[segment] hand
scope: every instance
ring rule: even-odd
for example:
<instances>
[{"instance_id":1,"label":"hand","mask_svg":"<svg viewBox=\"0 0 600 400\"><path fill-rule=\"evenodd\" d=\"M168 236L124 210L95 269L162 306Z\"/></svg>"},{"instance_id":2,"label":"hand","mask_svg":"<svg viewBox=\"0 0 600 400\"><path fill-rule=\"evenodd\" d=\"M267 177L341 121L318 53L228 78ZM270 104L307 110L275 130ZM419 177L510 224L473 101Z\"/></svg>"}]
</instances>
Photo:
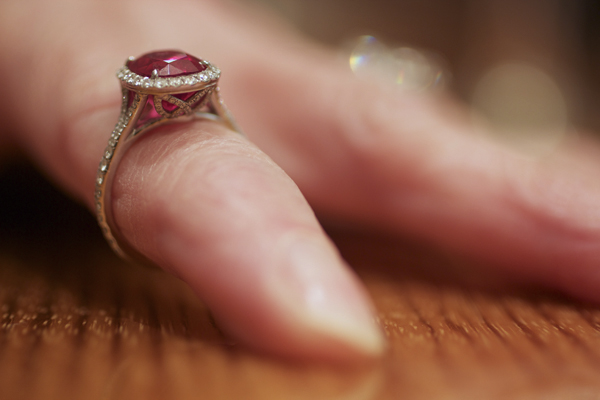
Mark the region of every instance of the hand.
<instances>
[{"instance_id":1,"label":"hand","mask_svg":"<svg viewBox=\"0 0 600 400\"><path fill-rule=\"evenodd\" d=\"M354 79L330 52L300 38L266 14L216 1L52 1L22 2L15 0L0 4L0 48L3 97L0 103L8 133L61 185L92 208L96 167L119 113L120 93L114 73L127 56L164 48L179 48L217 64L223 72L221 82L223 96L250 140L209 121L169 125L151 131L134 144L119 166L113 187L112 204L117 225L130 244L159 265L186 281L210 308L223 328L247 345L266 352L299 359L346 360L379 355L385 346L366 293L322 230L304 197L321 213L410 234L483 261L509 274L515 281L538 282L587 299L600 300L598 274L600 249L599 214L596 208L600 193L595 147L587 145L587 151L566 150L543 162L522 156L493 143L466 122L461 107L448 99L404 95Z\"/></svg>"}]
</instances>

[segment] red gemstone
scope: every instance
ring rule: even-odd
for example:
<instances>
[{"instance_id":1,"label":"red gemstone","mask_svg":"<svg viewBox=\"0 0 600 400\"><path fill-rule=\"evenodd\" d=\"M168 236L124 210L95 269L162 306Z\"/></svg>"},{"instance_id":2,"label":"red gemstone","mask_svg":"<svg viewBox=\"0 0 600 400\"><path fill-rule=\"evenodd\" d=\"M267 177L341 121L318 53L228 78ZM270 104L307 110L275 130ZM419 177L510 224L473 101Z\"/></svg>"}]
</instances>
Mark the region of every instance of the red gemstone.
<instances>
[{"instance_id":1,"label":"red gemstone","mask_svg":"<svg viewBox=\"0 0 600 400\"><path fill-rule=\"evenodd\" d=\"M202 60L181 51L175 50L163 50L145 54L127 63L129 70L141 76L151 77L154 70L158 72L158 77L173 77L201 72L208 68L202 62Z\"/></svg>"}]
</instances>

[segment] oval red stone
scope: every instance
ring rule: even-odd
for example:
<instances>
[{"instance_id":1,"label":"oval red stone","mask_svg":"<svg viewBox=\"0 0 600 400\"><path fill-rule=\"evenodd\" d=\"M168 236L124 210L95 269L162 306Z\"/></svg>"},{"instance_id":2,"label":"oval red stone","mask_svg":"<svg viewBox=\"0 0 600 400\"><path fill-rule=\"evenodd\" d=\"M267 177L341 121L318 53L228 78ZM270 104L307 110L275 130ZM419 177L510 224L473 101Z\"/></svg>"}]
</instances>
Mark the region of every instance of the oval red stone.
<instances>
[{"instance_id":1,"label":"oval red stone","mask_svg":"<svg viewBox=\"0 0 600 400\"><path fill-rule=\"evenodd\" d=\"M129 70L141 76L151 77L154 70L158 72L158 77L174 77L184 75L192 74L204 71L207 67L200 59L178 50L163 50L145 54L127 63Z\"/></svg>"}]
</instances>

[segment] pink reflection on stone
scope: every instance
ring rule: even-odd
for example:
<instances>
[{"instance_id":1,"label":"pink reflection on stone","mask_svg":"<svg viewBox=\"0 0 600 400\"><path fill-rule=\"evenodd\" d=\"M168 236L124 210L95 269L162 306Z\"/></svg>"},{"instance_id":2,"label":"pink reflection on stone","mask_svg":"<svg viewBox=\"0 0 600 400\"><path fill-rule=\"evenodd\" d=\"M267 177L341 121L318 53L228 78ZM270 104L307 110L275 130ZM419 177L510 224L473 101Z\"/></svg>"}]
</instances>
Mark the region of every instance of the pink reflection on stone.
<instances>
[{"instance_id":1,"label":"pink reflection on stone","mask_svg":"<svg viewBox=\"0 0 600 400\"><path fill-rule=\"evenodd\" d=\"M136 125L136 129L142 126L151 120L161 118L160 114L156 110L154 104L154 96L148 96L146 104L139 119L138 120Z\"/></svg>"},{"instance_id":2,"label":"pink reflection on stone","mask_svg":"<svg viewBox=\"0 0 600 400\"><path fill-rule=\"evenodd\" d=\"M131 106L135 97L135 92L131 90L128 90L127 105L128 110Z\"/></svg>"}]
</instances>

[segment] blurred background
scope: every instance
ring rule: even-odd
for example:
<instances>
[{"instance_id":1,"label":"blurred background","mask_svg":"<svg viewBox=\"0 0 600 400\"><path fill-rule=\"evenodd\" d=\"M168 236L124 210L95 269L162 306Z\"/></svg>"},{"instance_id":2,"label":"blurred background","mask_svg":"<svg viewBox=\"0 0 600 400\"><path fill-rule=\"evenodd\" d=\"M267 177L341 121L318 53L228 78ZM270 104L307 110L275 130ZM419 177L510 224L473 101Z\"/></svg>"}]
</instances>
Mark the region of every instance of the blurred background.
<instances>
[{"instance_id":1,"label":"blurred background","mask_svg":"<svg viewBox=\"0 0 600 400\"><path fill-rule=\"evenodd\" d=\"M400 89L425 92L449 91L473 107L473 121L487 125L499 138L523 148L533 150L552 148L575 126L579 129L600 132L600 34L600 0L298 0L245 0L269 6L310 37L340 50L348 59L350 67L360 76L368 75L384 79Z\"/></svg>"}]
</instances>

